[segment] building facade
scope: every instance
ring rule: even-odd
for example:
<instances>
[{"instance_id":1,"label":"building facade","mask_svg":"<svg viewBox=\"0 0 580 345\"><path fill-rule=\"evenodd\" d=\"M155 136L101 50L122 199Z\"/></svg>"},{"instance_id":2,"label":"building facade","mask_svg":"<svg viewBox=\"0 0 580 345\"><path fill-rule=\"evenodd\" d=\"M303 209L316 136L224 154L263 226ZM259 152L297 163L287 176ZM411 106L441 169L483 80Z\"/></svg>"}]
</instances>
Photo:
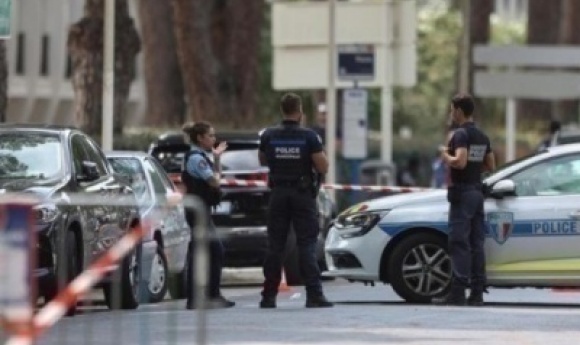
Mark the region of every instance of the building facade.
<instances>
[{"instance_id":1,"label":"building facade","mask_svg":"<svg viewBox=\"0 0 580 345\"><path fill-rule=\"evenodd\" d=\"M9 102L6 121L12 122L74 125L73 102L74 94L70 77L71 73L71 65L67 50L67 40L69 27L83 17L84 0L13 0L11 36L7 41L7 55L9 76L8 85ZM128 125L140 123L145 115L145 107L144 84L141 69L142 54L138 54L137 76L131 88L126 119ZM139 31L139 24L134 0L129 0L131 15L134 18Z\"/></svg>"}]
</instances>

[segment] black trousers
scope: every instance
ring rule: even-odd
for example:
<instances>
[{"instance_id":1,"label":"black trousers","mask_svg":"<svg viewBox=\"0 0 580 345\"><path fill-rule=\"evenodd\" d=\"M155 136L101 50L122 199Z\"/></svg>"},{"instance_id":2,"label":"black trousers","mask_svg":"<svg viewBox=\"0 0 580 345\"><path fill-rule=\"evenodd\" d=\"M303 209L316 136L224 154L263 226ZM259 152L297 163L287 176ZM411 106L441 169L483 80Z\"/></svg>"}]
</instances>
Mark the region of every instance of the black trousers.
<instances>
[{"instance_id":1,"label":"black trousers","mask_svg":"<svg viewBox=\"0 0 580 345\"><path fill-rule=\"evenodd\" d=\"M453 286L460 288L464 288L469 286L473 289L483 290L486 283L484 244L485 239L484 218L484 197L479 185L461 185L459 186L450 186L448 192L448 197L450 204L449 221L450 229L448 246L452 264L453 276Z\"/></svg>"},{"instance_id":2,"label":"black trousers","mask_svg":"<svg viewBox=\"0 0 580 345\"><path fill-rule=\"evenodd\" d=\"M205 293L208 298L215 298L221 296L221 280L224 257L224 248L220 239L218 238L215 226L211 218L211 214L208 213L208 224L207 228L208 250L209 254L208 261L209 262L208 273L209 277L207 289ZM188 266L187 279L187 293L188 300L195 295L193 293L195 288L194 279L195 268L193 264L192 255L195 255L195 250L196 244L193 231L192 233L192 238L189 244L188 258L190 265ZM186 218L190 228L194 231L201 231L201 229L195 229L194 215L190 212L186 212Z\"/></svg>"},{"instance_id":3,"label":"black trousers","mask_svg":"<svg viewBox=\"0 0 580 345\"><path fill-rule=\"evenodd\" d=\"M319 232L318 211L315 198L311 192L288 187L274 187L271 193L269 205L268 224L268 233L269 249L263 265L263 270L265 279L262 292L262 296L276 296L281 279L281 273L284 256L284 252L291 225L296 234L299 257L300 269L308 296L322 295L322 288L320 280L320 273L316 257L316 245Z\"/></svg>"}]
</instances>

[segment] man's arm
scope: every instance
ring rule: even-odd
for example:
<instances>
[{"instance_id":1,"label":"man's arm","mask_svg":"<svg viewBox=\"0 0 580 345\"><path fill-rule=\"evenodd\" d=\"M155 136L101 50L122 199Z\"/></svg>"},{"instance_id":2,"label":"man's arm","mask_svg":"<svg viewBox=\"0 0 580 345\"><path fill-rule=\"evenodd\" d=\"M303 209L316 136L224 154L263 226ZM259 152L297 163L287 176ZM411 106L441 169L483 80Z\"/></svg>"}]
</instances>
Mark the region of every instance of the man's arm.
<instances>
[{"instance_id":1,"label":"man's arm","mask_svg":"<svg viewBox=\"0 0 580 345\"><path fill-rule=\"evenodd\" d=\"M258 155L259 161L262 166L267 166L267 162L265 153L261 151L259 151Z\"/></svg>"},{"instance_id":2,"label":"man's arm","mask_svg":"<svg viewBox=\"0 0 580 345\"><path fill-rule=\"evenodd\" d=\"M442 158L445 162L447 164L451 167L457 169L464 169L467 163L467 147L460 147L455 150L455 155L453 156L449 154L446 150L442 152Z\"/></svg>"},{"instance_id":3,"label":"man's arm","mask_svg":"<svg viewBox=\"0 0 580 345\"><path fill-rule=\"evenodd\" d=\"M314 167L318 173L323 174L327 174L329 166L329 164L326 156L323 150L318 152L314 153L311 156L313 163Z\"/></svg>"},{"instance_id":4,"label":"man's arm","mask_svg":"<svg viewBox=\"0 0 580 345\"><path fill-rule=\"evenodd\" d=\"M487 153L484 160L483 169L484 172L491 172L495 171L496 167L495 157L493 152L488 152L490 153Z\"/></svg>"}]
</instances>

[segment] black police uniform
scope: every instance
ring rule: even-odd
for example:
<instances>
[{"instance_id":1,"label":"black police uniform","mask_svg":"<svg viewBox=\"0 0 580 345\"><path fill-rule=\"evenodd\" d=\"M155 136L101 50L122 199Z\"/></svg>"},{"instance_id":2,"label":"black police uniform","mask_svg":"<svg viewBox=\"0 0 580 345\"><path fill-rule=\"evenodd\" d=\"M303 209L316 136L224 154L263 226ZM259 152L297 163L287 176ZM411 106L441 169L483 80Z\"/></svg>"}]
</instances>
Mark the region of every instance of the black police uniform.
<instances>
[{"instance_id":1,"label":"black police uniform","mask_svg":"<svg viewBox=\"0 0 580 345\"><path fill-rule=\"evenodd\" d=\"M455 155L456 150L460 148L467 148L467 165L462 170L451 167L450 172L451 184L448 188L448 200L450 204L449 219L450 228L449 239L449 251L452 263L453 275L451 290L451 297L464 296L464 289L470 285L473 297L474 292L481 295L486 284L484 245L485 234L484 223L484 195L482 189L482 181L481 177L485 156L491 152L490 142L487 136L471 122L467 122L455 131L450 141L449 148L451 155Z\"/></svg>"},{"instance_id":2,"label":"black police uniform","mask_svg":"<svg viewBox=\"0 0 580 345\"><path fill-rule=\"evenodd\" d=\"M219 204L221 197L221 192L219 188L212 187L205 180L190 175L187 171L186 166L191 155L200 154L213 171L213 163L204 152L198 149L193 149L188 152L184 158L184 168L181 175L182 181L186 189L186 194L198 196L205 203L207 214L208 228L209 270L209 283L207 287L206 295L214 305L208 303L207 307L226 307L233 306L233 302L225 300L222 296L220 291L221 279L224 257L224 249L222 244L217 235L211 216L211 208ZM186 288L187 294L187 307L191 308L195 307L194 302L191 298L194 287L193 280L193 275L194 269L189 265L188 267ZM194 230L195 224L195 212L188 208L185 209L186 219L190 227ZM194 238L192 236L189 249L189 255L193 255L195 246ZM191 256L187 259L191 262Z\"/></svg>"},{"instance_id":3,"label":"black police uniform","mask_svg":"<svg viewBox=\"0 0 580 345\"><path fill-rule=\"evenodd\" d=\"M269 128L261 135L260 146L260 151L265 154L269 171L269 181L271 192L269 204L268 229L269 249L263 267L265 279L262 294L265 301L274 301L281 279L281 272L285 247L291 223L296 234L300 265L307 293L307 308L309 300L324 299L324 305L311 305L315 306L331 306L330 302L326 301L323 296L319 269L316 257L316 245L319 232L318 211L316 204L316 198L318 191L315 187L316 177L314 173L311 154L323 151L321 140L315 132L310 129L300 127L297 121L284 120L281 126ZM276 307L273 302L260 305L264 307Z\"/></svg>"}]
</instances>

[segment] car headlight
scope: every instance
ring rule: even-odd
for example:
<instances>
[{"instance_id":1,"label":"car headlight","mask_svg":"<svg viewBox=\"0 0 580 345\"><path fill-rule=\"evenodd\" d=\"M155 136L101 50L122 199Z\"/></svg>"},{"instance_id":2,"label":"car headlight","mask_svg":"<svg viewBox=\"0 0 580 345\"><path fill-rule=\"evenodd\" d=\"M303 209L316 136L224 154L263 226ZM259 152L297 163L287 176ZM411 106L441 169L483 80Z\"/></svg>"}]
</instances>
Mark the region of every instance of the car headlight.
<instances>
[{"instance_id":1,"label":"car headlight","mask_svg":"<svg viewBox=\"0 0 580 345\"><path fill-rule=\"evenodd\" d=\"M60 213L56 205L50 204L43 204L33 207L36 222L41 224L45 224L50 223L56 220Z\"/></svg>"},{"instance_id":2,"label":"car headlight","mask_svg":"<svg viewBox=\"0 0 580 345\"><path fill-rule=\"evenodd\" d=\"M359 231L346 233L341 235L343 237L355 237L362 236L369 232L390 210L378 210L376 211L372 211L346 212L338 216L335 221L335 228L338 230L348 230L359 229Z\"/></svg>"}]
</instances>

